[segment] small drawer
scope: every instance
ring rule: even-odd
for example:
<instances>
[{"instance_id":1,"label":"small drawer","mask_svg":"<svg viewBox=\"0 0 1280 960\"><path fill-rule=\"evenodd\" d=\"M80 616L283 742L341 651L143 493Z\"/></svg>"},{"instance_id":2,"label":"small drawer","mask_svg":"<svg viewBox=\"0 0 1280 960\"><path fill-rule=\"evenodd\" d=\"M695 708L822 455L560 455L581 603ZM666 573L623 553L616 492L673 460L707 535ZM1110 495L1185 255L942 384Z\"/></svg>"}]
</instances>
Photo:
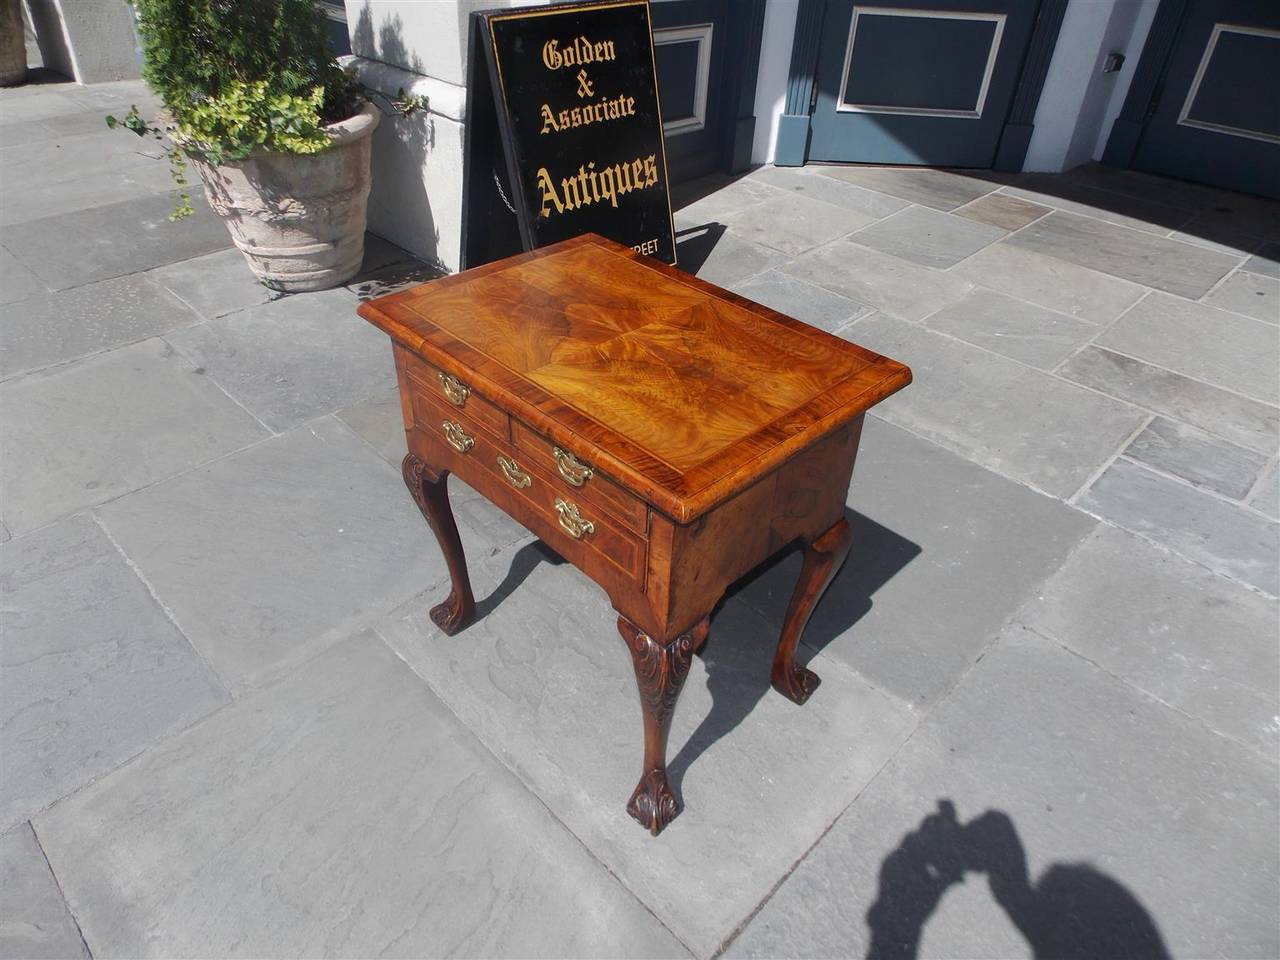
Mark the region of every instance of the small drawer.
<instances>
[{"instance_id":1,"label":"small drawer","mask_svg":"<svg viewBox=\"0 0 1280 960\"><path fill-rule=\"evenodd\" d=\"M459 415L502 438L509 437L508 415L498 407L475 392L469 384L439 369L415 356L405 356L405 369L415 397L424 396L452 409Z\"/></svg>"},{"instance_id":2,"label":"small drawer","mask_svg":"<svg viewBox=\"0 0 1280 960\"><path fill-rule=\"evenodd\" d=\"M644 581L647 545L642 538L618 524L610 515L599 511L529 461L528 457L480 430L473 430L457 418L450 418L448 409L428 403L423 406L439 414L434 423L421 419L410 433L411 449L417 446L426 462L450 470L590 575L603 563L636 581Z\"/></svg>"},{"instance_id":3,"label":"small drawer","mask_svg":"<svg viewBox=\"0 0 1280 960\"><path fill-rule=\"evenodd\" d=\"M601 475L590 465L579 460L518 420L511 419L512 441L519 452L552 477L553 481L566 496L605 512L625 526L642 535L647 535L648 508L645 502L636 498L609 479Z\"/></svg>"}]
</instances>

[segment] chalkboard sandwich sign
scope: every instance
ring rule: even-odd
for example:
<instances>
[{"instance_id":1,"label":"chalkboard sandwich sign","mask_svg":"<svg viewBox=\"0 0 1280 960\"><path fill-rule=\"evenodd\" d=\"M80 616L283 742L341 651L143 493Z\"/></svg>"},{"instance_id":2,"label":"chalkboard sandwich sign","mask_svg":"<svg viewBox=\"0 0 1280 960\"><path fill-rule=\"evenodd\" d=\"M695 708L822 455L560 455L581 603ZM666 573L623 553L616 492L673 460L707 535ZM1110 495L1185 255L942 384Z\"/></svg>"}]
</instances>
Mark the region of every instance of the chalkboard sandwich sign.
<instances>
[{"instance_id":1,"label":"chalkboard sandwich sign","mask_svg":"<svg viewBox=\"0 0 1280 960\"><path fill-rule=\"evenodd\" d=\"M597 0L590 2L477 13L472 15L469 66L469 108L465 148L463 231L463 266L470 267L593 231L674 265L676 255L648 0Z\"/></svg>"}]
</instances>

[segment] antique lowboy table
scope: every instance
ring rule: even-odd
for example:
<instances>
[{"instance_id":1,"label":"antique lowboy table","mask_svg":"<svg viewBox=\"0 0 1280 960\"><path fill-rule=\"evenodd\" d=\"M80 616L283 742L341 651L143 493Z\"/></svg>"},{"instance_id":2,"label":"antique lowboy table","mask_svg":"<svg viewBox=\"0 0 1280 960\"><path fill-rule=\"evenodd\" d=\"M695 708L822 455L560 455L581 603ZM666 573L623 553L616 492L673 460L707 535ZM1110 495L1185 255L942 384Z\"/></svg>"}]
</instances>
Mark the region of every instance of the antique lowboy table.
<instances>
[{"instance_id":1,"label":"antique lowboy table","mask_svg":"<svg viewBox=\"0 0 1280 960\"><path fill-rule=\"evenodd\" d=\"M656 835L682 809L666 778L666 746L671 717L692 657L707 639L708 617L730 583L795 540L804 544L803 570L789 606L772 668L772 686L799 704L818 686L818 676L793 662L798 640L818 600L848 552L851 538L844 507L866 409L911 381L909 368L596 236L587 235L366 302L358 313L392 337L409 451L403 462L404 481L440 542L451 576L452 592L429 616L448 635L465 627L476 610L460 540L448 501L445 478L454 472L608 591L634 664L643 715L644 770L626 810Z\"/></svg>"}]
</instances>

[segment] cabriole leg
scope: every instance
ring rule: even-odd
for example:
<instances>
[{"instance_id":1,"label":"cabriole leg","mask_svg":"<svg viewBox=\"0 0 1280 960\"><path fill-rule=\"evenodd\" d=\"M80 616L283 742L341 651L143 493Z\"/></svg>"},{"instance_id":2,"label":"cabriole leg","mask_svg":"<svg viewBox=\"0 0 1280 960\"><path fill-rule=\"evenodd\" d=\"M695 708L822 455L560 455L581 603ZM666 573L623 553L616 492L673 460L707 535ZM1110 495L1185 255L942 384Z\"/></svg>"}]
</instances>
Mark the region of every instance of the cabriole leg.
<instances>
[{"instance_id":1,"label":"cabriole leg","mask_svg":"<svg viewBox=\"0 0 1280 960\"><path fill-rule=\"evenodd\" d=\"M448 498L447 487L447 471L435 471L410 453L402 461L402 471L405 482L414 500L435 534L447 564L451 579L451 590L446 600L430 610L430 619L447 635L453 635L471 622L475 612L475 604L461 542Z\"/></svg>"},{"instance_id":2,"label":"cabriole leg","mask_svg":"<svg viewBox=\"0 0 1280 960\"><path fill-rule=\"evenodd\" d=\"M799 640L817 604L847 556L851 545L851 531L847 520L843 518L814 540L805 545L802 571L788 608L772 667L771 680L773 688L798 704L804 704L820 683L820 678L813 672L795 664L794 657Z\"/></svg>"},{"instance_id":3,"label":"cabriole leg","mask_svg":"<svg viewBox=\"0 0 1280 960\"><path fill-rule=\"evenodd\" d=\"M666 769L666 750L671 720L693 656L706 640L709 621L705 618L689 631L664 644L654 640L621 615L618 620L618 628L631 653L639 692L644 728L644 759L642 776L627 805L627 812L656 836L679 814L682 804L671 789Z\"/></svg>"}]
</instances>

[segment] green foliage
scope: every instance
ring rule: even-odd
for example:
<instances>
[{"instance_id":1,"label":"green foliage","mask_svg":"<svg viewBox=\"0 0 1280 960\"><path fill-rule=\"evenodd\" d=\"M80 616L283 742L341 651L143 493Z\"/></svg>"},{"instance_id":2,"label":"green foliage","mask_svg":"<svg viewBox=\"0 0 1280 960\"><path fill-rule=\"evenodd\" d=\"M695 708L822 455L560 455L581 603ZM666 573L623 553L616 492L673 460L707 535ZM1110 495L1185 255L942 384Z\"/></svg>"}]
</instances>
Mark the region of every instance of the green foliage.
<instances>
[{"instance_id":1,"label":"green foliage","mask_svg":"<svg viewBox=\"0 0 1280 960\"><path fill-rule=\"evenodd\" d=\"M132 0L137 14L144 59L144 77L180 123L187 119L186 114L202 101L227 97L235 85L263 83L266 97L291 96L310 100L317 87L322 89L319 115L326 124L351 116L358 108L358 86L338 65L327 43L323 15L313 0Z\"/></svg>"},{"instance_id":2,"label":"green foliage","mask_svg":"<svg viewBox=\"0 0 1280 960\"><path fill-rule=\"evenodd\" d=\"M259 149L299 154L315 154L331 143L324 126L353 116L366 96L404 116L427 106L425 96L384 97L366 89L337 63L327 43L324 16L313 0L130 0L135 10L144 59L143 77L164 102L168 116L164 121L147 122L134 106L124 118L106 117L107 124L163 141L168 134L174 143L166 147L176 184L184 188L171 221L193 213L187 186L185 154L197 154L215 165L240 160Z\"/></svg>"}]
</instances>

